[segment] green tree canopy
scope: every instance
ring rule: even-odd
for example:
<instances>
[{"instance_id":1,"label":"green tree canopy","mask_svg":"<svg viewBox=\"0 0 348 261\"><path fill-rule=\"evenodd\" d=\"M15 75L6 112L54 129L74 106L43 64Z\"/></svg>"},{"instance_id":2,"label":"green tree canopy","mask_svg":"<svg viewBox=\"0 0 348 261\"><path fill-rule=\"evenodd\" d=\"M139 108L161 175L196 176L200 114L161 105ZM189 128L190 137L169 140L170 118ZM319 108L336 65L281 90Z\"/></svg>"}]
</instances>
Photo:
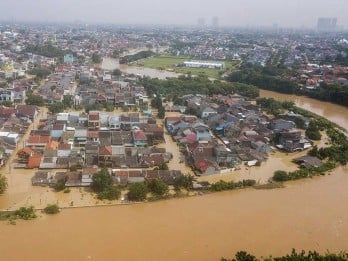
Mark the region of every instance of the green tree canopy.
<instances>
[{"instance_id":1,"label":"green tree canopy","mask_svg":"<svg viewBox=\"0 0 348 261\"><path fill-rule=\"evenodd\" d=\"M146 199L148 191L148 187L147 187L146 183L142 182L143 183L131 183L129 186L128 199L132 201L142 201Z\"/></svg>"},{"instance_id":2,"label":"green tree canopy","mask_svg":"<svg viewBox=\"0 0 348 261\"><path fill-rule=\"evenodd\" d=\"M27 94L26 104L29 105L44 106L45 102L44 104L44 100L41 96L37 95L32 94L28 95Z\"/></svg>"},{"instance_id":3,"label":"green tree canopy","mask_svg":"<svg viewBox=\"0 0 348 261\"><path fill-rule=\"evenodd\" d=\"M169 190L168 186L165 182L160 179L154 179L148 182L148 187L150 191L154 194L158 196L163 196L167 194Z\"/></svg>"},{"instance_id":4,"label":"green tree canopy","mask_svg":"<svg viewBox=\"0 0 348 261\"><path fill-rule=\"evenodd\" d=\"M91 187L96 193L101 192L112 186L113 182L113 180L107 169L104 168L97 173L93 175L92 180Z\"/></svg>"},{"instance_id":5,"label":"green tree canopy","mask_svg":"<svg viewBox=\"0 0 348 261\"><path fill-rule=\"evenodd\" d=\"M8 184L7 182L7 178L1 174L0 175L0 194L4 193L7 188Z\"/></svg>"}]
</instances>

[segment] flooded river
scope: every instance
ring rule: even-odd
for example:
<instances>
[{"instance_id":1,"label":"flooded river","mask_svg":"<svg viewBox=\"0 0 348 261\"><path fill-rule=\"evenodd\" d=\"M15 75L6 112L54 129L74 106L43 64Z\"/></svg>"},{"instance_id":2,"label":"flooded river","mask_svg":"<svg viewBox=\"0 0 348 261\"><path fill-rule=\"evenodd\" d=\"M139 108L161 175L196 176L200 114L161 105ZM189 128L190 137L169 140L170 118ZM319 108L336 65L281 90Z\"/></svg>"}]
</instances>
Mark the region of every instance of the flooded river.
<instances>
[{"instance_id":1,"label":"flooded river","mask_svg":"<svg viewBox=\"0 0 348 261\"><path fill-rule=\"evenodd\" d=\"M38 220L17 222L16 226L0 223L0 247L2 260L220 260L220 256L230 256L238 250L247 250L259 256L264 256L269 254L278 255L290 252L292 248L301 249L315 249L324 253L327 249L331 251L348 250L348 211L345 206L348 199L348 170L338 169L334 174L324 177L289 183L286 189L234 191L203 196L136 205L117 207L106 207L64 210L61 214L54 216L45 216Z\"/></svg>"},{"instance_id":2,"label":"flooded river","mask_svg":"<svg viewBox=\"0 0 348 261\"><path fill-rule=\"evenodd\" d=\"M348 251L348 209L346 205L348 201L348 168L338 168L328 176L287 183L285 189L267 190L240 190L159 202L125 206L67 209L55 216L43 216L33 221L19 221L15 226L0 222L0 251L2 260L220 260L221 256L230 257L238 250L247 250L258 256L286 254L290 252L291 248L322 251ZM272 97L283 100L293 100L299 106L319 114L348 129L348 108L303 97L292 96L265 91L261 91L261 97ZM267 164L261 169L267 178L276 168L278 153ZM244 171L245 178L258 172L254 169Z\"/></svg>"},{"instance_id":3,"label":"flooded river","mask_svg":"<svg viewBox=\"0 0 348 261\"><path fill-rule=\"evenodd\" d=\"M322 116L343 127L348 130L348 108L343 106L317 100L309 98L304 96L300 96L284 94L274 92L265 90L260 90L260 96L263 97L274 98L274 99L283 101L286 100L295 102L297 106L317 114Z\"/></svg>"}]
</instances>

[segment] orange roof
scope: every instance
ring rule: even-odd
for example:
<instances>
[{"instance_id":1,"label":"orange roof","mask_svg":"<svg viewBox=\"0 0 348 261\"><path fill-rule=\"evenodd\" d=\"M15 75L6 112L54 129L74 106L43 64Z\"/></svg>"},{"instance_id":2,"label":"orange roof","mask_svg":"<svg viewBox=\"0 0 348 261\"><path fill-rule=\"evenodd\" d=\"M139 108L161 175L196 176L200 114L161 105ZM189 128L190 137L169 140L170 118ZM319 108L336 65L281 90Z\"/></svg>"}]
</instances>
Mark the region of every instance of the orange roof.
<instances>
[{"instance_id":1,"label":"orange roof","mask_svg":"<svg viewBox=\"0 0 348 261\"><path fill-rule=\"evenodd\" d=\"M58 148L59 142L52 140L54 141L50 141L46 146L46 149L50 149L55 150Z\"/></svg>"},{"instance_id":2,"label":"orange roof","mask_svg":"<svg viewBox=\"0 0 348 261\"><path fill-rule=\"evenodd\" d=\"M40 166L42 155L34 155L30 157L29 157L28 161L27 168L38 168Z\"/></svg>"},{"instance_id":3,"label":"orange roof","mask_svg":"<svg viewBox=\"0 0 348 261\"><path fill-rule=\"evenodd\" d=\"M103 155L101 156L108 155L112 155L112 147L110 146L102 146L104 147L99 147L99 155Z\"/></svg>"},{"instance_id":4,"label":"orange roof","mask_svg":"<svg viewBox=\"0 0 348 261\"><path fill-rule=\"evenodd\" d=\"M38 144L46 143L46 144L50 142L50 136L40 136L36 135L34 136L30 136L28 139L28 143L33 144L37 143Z\"/></svg>"},{"instance_id":5,"label":"orange roof","mask_svg":"<svg viewBox=\"0 0 348 261\"><path fill-rule=\"evenodd\" d=\"M32 149L28 147L24 147L24 148L18 151L17 154L18 155L24 153L29 155L34 151Z\"/></svg>"}]
</instances>

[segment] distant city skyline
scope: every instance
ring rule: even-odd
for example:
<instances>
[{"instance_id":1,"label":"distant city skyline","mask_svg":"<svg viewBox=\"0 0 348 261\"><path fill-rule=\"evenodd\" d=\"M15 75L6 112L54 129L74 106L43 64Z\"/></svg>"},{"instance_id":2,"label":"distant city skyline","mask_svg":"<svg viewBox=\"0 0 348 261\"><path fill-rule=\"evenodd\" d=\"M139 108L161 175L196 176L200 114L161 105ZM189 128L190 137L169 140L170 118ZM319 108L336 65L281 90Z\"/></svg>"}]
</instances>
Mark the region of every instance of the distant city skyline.
<instances>
[{"instance_id":1,"label":"distant city skyline","mask_svg":"<svg viewBox=\"0 0 348 261\"><path fill-rule=\"evenodd\" d=\"M130 0L126 1L110 0L62 0L58 1L50 0L1 0L0 20L13 21L48 22L68 22L81 21L87 23L143 24L197 25L198 19L203 19L206 25L211 25L212 18L217 17L219 26L271 26L275 24L281 27L297 27L316 28L318 17L336 17L338 25L348 28L348 17L345 13L348 9L348 1L344 0L264 0L192 0L188 1L180 0L173 1L165 0Z\"/></svg>"}]
</instances>

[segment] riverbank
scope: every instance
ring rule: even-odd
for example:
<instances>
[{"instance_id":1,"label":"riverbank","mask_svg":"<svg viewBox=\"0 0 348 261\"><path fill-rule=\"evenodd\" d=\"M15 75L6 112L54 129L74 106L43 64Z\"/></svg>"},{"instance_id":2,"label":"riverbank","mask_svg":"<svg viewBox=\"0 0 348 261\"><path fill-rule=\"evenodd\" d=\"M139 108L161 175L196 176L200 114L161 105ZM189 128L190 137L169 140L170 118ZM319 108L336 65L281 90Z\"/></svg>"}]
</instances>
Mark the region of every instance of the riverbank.
<instances>
[{"instance_id":1,"label":"riverbank","mask_svg":"<svg viewBox=\"0 0 348 261\"><path fill-rule=\"evenodd\" d=\"M125 206L121 208L113 207L74 209L68 209L57 215L51 216L43 215L39 220L25 221L18 221L16 227L0 222L2 249L2 259L7 260L111 260L115 258L122 260L219 260L223 256L230 256L239 250L246 250L258 256L272 255L281 255L290 252L292 248L309 250L314 249L323 253L327 250L334 252L347 250L346 241L348 234L348 210L343 207L347 201L348 169L338 168L330 176L290 182L285 189L232 191L210 194L203 197L194 197L162 201L145 204ZM22 251L16 251L19 244Z\"/></svg>"}]
</instances>

